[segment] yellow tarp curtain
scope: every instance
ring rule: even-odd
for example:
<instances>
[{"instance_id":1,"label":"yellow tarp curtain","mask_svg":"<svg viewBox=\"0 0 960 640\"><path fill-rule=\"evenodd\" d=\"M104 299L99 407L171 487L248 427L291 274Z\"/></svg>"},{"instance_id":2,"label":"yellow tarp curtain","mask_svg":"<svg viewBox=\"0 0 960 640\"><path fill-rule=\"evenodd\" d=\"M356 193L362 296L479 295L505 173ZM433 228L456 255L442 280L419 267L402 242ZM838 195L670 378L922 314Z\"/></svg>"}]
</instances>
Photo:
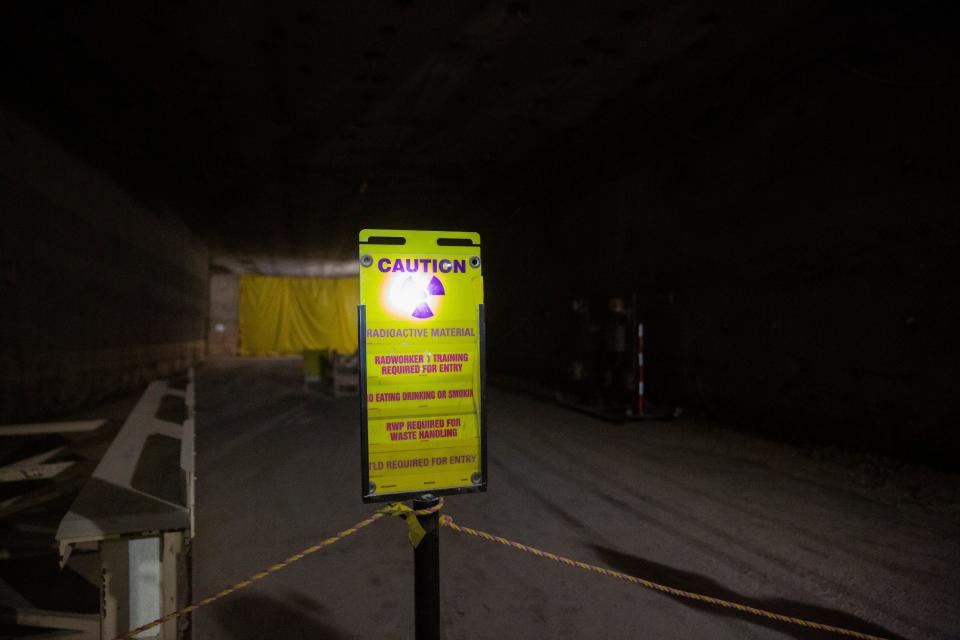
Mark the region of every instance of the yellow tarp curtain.
<instances>
[{"instance_id":1,"label":"yellow tarp curtain","mask_svg":"<svg viewBox=\"0 0 960 640\"><path fill-rule=\"evenodd\" d=\"M332 279L328 278L294 278L242 275L240 279L240 309L239 318L241 351L242 355L269 355L298 354L306 350L334 349L340 352L353 352L358 348L357 306L359 299L359 282L357 278Z\"/></svg>"}]
</instances>

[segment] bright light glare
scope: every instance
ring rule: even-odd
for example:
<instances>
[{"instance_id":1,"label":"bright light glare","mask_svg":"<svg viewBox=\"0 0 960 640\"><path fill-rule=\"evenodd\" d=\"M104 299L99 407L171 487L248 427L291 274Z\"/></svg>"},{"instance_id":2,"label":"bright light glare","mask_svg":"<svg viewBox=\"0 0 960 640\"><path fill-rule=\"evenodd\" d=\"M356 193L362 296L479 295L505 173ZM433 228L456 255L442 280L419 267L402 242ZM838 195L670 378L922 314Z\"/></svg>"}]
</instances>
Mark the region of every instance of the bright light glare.
<instances>
[{"instance_id":1,"label":"bright light glare","mask_svg":"<svg viewBox=\"0 0 960 640\"><path fill-rule=\"evenodd\" d=\"M428 286L431 280L432 275L421 273L397 273L390 279L387 292L387 302L393 310L405 316L411 316L418 307L429 300Z\"/></svg>"}]
</instances>

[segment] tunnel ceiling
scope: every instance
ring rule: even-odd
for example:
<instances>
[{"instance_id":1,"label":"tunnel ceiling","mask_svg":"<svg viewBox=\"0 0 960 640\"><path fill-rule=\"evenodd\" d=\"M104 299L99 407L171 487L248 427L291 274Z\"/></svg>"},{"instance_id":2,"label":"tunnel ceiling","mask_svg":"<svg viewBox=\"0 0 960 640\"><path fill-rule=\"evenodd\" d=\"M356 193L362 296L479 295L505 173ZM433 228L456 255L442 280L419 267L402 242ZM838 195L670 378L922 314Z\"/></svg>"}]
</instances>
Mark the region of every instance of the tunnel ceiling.
<instances>
[{"instance_id":1,"label":"tunnel ceiling","mask_svg":"<svg viewBox=\"0 0 960 640\"><path fill-rule=\"evenodd\" d=\"M4 80L0 96L7 105L104 170L146 203L178 211L197 229L207 234L256 233L255 221L269 211L293 238L302 219L317 218L328 228L355 226L335 214L345 201L435 193L481 193L538 184L594 157L606 161L626 153L659 153L670 140L689 136L724 101L747 105L798 70L830 56L868 72L880 65L886 74L901 61L889 42L904 42L905 8L870 3L871 11L833 8L818 2L706 2L702 0L647 2L407 2L247 2L5 3L0 12Z\"/></svg>"}]
</instances>

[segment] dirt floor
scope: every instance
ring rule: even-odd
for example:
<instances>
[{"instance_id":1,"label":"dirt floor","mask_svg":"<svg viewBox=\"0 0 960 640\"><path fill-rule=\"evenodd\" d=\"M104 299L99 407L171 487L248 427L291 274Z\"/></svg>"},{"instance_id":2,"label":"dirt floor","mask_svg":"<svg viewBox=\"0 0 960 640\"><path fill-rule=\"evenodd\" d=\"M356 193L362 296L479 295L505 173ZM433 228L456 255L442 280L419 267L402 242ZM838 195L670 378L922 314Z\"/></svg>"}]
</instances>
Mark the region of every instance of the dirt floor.
<instances>
[{"instance_id":1,"label":"dirt floor","mask_svg":"<svg viewBox=\"0 0 960 640\"><path fill-rule=\"evenodd\" d=\"M686 421L609 424L518 393L492 390L489 402L489 493L447 499L445 513L462 523L551 551L680 588L890 638L959 638L960 632L960 482L959 477L870 457L822 449L802 449L759 440L708 423ZM195 596L205 596L366 517L375 508L361 503L357 401L304 393L298 359L212 361L198 370L197 399L198 514L194 561ZM538 558L445 529L441 531L442 629L445 638L824 638L839 637L673 597ZM195 639L410 638L413 634L412 553L400 520L384 520L194 615Z\"/></svg>"}]
</instances>

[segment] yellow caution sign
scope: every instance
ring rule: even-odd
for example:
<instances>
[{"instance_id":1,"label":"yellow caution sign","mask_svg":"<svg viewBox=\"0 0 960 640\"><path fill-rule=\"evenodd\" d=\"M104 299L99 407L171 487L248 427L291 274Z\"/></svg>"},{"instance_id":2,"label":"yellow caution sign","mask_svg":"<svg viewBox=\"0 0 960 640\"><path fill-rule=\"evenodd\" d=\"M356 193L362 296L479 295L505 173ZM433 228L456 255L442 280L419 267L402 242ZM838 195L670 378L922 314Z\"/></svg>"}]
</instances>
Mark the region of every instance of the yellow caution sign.
<instances>
[{"instance_id":1,"label":"yellow caution sign","mask_svg":"<svg viewBox=\"0 0 960 640\"><path fill-rule=\"evenodd\" d=\"M359 237L360 277L359 331L362 459L362 493L364 501L396 500L430 493L436 495L482 491L486 489L485 426L483 403L485 373L483 284L479 234L468 232L380 230L362 230Z\"/></svg>"}]
</instances>

